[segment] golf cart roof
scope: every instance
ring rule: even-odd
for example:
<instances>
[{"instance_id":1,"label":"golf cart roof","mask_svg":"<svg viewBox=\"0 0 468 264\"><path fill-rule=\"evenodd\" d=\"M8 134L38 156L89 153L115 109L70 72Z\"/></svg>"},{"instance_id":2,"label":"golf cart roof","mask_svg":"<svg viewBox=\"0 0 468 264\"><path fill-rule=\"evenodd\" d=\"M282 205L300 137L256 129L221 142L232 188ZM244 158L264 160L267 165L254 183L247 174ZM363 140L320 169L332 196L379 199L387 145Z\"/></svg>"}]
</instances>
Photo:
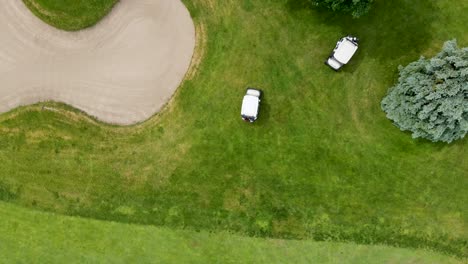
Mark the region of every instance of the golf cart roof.
<instances>
[{"instance_id":1,"label":"golf cart roof","mask_svg":"<svg viewBox=\"0 0 468 264\"><path fill-rule=\"evenodd\" d=\"M333 55L334 58L339 62L343 64L347 64L359 47L354 43L346 38L343 38L341 42L338 45Z\"/></svg>"},{"instance_id":2,"label":"golf cart roof","mask_svg":"<svg viewBox=\"0 0 468 264\"><path fill-rule=\"evenodd\" d=\"M241 111L241 115L244 116L252 117L256 117L258 113L259 102L259 98L256 96L249 95L245 95L243 99L242 107Z\"/></svg>"}]
</instances>

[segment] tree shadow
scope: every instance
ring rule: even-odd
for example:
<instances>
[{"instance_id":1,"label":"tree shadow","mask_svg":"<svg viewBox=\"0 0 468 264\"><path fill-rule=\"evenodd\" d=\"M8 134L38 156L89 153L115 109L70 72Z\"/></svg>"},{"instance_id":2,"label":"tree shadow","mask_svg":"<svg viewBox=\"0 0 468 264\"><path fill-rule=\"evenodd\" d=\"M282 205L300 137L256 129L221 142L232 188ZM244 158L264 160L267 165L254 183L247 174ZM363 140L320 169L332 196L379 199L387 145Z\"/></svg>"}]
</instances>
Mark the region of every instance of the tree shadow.
<instances>
[{"instance_id":1,"label":"tree shadow","mask_svg":"<svg viewBox=\"0 0 468 264\"><path fill-rule=\"evenodd\" d=\"M357 19L352 18L351 15L338 12L333 12L327 9L321 8L317 8L310 4L308 0L288 0L286 6L290 13L298 15L301 12L300 18L302 19L306 16L312 16L308 22L315 23L319 23L325 26L340 27L340 35L334 36L329 36L337 40L341 37L349 34L354 35L360 38L360 53L378 59L395 59L405 56L419 56L424 50L433 38L431 24L438 19L437 7L434 6L433 1L423 0L408 0L376 1L370 9L369 13ZM331 49L335 43L331 43Z\"/></svg>"},{"instance_id":2,"label":"tree shadow","mask_svg":"<svg viewBox=\"0 0 468 264\"><path fill-rule=\"evenodd\" d=\"M314 7L309 0L288 0L286 4L287 8L291 11L296 11L304 9L309 9Z\"/></svg>"}]
</instances>

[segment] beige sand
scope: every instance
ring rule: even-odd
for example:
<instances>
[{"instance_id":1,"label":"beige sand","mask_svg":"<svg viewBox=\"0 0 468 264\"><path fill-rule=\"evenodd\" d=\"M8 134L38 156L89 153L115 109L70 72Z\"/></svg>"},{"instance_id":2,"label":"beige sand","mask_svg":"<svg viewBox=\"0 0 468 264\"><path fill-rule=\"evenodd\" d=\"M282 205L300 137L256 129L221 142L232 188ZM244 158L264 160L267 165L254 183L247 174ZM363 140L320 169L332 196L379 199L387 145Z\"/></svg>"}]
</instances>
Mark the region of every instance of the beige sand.
<instances>
[{"instance_id":1,"label":"beige sand","mask_svg":"<svg viewBox=\"0 0 468 264\"><path fill-rule=\"evenodd\" d=\"M0 6L0 114L19 106L49 100L64 102L84 111L105 122L126 125L143 121L161 109L171 97L183 79L189 67L195 44L195 32L193 22L185 6L178 0L123 0L95 27L77 32L67 32L56 29L46 24L33 15L24 5L21 0L4 0Z\"/></svg>"}]
</instances>

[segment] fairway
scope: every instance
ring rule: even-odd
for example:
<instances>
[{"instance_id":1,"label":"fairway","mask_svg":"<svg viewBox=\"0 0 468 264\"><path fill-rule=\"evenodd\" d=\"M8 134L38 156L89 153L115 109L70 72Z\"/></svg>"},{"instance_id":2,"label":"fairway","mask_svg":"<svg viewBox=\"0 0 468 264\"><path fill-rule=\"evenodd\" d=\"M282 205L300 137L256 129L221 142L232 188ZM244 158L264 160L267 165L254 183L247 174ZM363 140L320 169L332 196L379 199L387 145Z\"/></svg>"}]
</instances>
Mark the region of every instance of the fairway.
<instances>
[{"instance_id":1,"label":"fairway","mask_svg":"<svg viewBox=\"0 0 468 264\"><path fill-rule=\"evenodd\" d=\"M41 263L130 263L259 263L354 263L439 263L456 264L463 263L455 258L427 251L403 249L383 246L368 246L340 243L249 238L239 236L228 233L211 234L207 232L198 232L174 230L149 226L141 226L68 217L32 211L0 202L0 233L0 251L2 255L1 263L23 262L25 259L34 260Z\"/></svg>"},{"instance_id":2,"label":"fairway","mask_svg":"<svg viewBox=\"0 0 468 264\"><path fill-rule=\"evenodd\" d=\"M422 248L466 258L468 238L468 184L467 139L445 144L412 139L410 134L399 131L380 110L380 101L398 77L397 67L418 59L420 55L434 56L446 40L456 38L460 47L468 47L468 1L418 0L376 1L368 15L356 19L322 10L313 10L297 1L237 1L183 0L195 23L197 42L191 68L173 98L162 112L140 125L124 127L106 125L69 106L52 102L18 108L0 116L0 200L20 206L67 215L196 231L234 232L238 235L270 238L379 244L408 248ZM360 37L359 49L349 64L338 74L323 64L339 38L351 34ZM240 120L240 104L247 86L260 88L265 92L259 119L255 124L246 124Z\"/></svg>"}]
</instances>

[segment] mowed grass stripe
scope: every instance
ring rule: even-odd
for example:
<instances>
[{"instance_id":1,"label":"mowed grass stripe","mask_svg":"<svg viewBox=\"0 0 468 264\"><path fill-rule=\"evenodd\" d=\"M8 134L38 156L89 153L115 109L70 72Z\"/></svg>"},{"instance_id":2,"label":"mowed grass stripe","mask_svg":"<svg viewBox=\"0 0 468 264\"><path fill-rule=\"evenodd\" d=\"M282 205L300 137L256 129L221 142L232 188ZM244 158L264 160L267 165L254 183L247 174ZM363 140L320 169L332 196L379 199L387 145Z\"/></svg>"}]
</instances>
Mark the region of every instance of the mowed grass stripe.
<instances>
[{"instance_id":1,"label":"mowed grass stripe","mask_svg":"<svg viewBox=\"0 0 468 264\"><path fill-rule=\"evenodd\" d=\"M140 126L118 128L91 122L71 108L55 103L47 104L59 111L44 111L38 106L17 109L0 117L0 183L3 200L39 209L94 218L200 230L220 231L227 230L247 235L267 237L383 243L397 246L431 248L460 256L467 256L467 186L466 139L449 145L411 139L410 135L395 128L380 109L380 100L397 78L397 66L417 59L421 55L433 56L447 38L457 38L461 46L468 46L466 4L451 5L449 0L436 1L420 0L377 1L370 14L358 20L327 12L315 11L295 5L290 1L187 1L187 5L196 23L206 29L206 45L203 59L195 75L185 82L165 112ZM361 37L360 49L351 63L339 74L322 65L337 40L348 32ZM239 121L240 102L246 86L262 88L265 94L259 121L251 126Z\"/></svg>"},{"instance_id":2,"label":"mowed grass stripe","mask_svg":"<svg viewBox=\"0 0 468 264\"><path fill-rule=\"evenodd\" d=\"M248 238L226 233L210 233L206 232L178 231L150 226L142 226L75 218L33 211L8 204L0 202L0 234L0 251L2 255L1 263L45 263L100 263L104 262L121 263L135 262L142 263L268 263L417 263L463 263L452 257L421 250L412 250L381 246L369 246L324 242Z\"/></svg>"}]
</instances>

